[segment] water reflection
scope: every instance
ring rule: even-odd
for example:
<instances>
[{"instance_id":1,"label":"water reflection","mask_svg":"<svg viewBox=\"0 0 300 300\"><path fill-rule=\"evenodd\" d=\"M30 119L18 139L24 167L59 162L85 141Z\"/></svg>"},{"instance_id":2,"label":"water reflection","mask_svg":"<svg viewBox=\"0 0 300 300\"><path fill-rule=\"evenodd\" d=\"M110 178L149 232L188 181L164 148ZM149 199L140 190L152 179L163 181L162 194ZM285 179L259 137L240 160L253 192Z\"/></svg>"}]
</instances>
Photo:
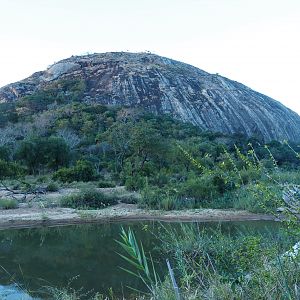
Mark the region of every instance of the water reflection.
<instances>
[{"instance_id":1,"label":"water reflection","mask_svg":"<svg viewBox=\"0 0 300 300\"><path fill-rule=\"evenodd\" d=\"M49 286L61 288L69 286L77 290L91 291L105 293L111 288L119 295L128 295L129 289L125 286L129 286L143 290L143 286L139 280L124 272L119 267L129 267L117 254L120 249L115 240L119 238L121 225L125 228L131 227L135 233L138 241L142 241L145 251L150 252L156 262L164 260L157 250L161 243L157 236L162 226L157 222L133 222L135 223L88 225L31 229L7 230L0 231L0 270L0 284L5 285L0 288L0 299L24 299L22 298L3 298L4 288L17 292L16 286L10 284L15 282L23 284L27 290L34 291L33 296L44 298L44 294L39 293L42 287ZM259 230L267 224L269 228L275 227L274 223L258 222L249 222L247 226ZM228 223L224 225L225 230L231 233L242 227L235 223ZM194 225L199 227L218 226L212 223L200 223ZM163 262L158 265L159 272L164 272L166 268ZM171 222L168 226L175 227L181 225ZM27 295L26 300L31 298Z\"/></svg>"},{"instance_id":2,"label":"water reflection","mask_svg":"<svg viewBox=\"0 0 300 300\"><path fill-rule=\"evenodd\" d=\"M32 229L8 230L0 231L0 264L3 268L0 272L0 283L5 285L14 282L20 282L34 291L40 290L42 286L49 286L62 287L69 286L77 290L84 288L84 290L106 293L111 286L118 294L122 294L128 285L138 288L143 288L139 280L125 273L118 267L127 265L117 254L120 249L115 241L119 236L121 224L103 224L101 225L90 225L46 228ZM157 242L154 236L150 233L151 223L146 231L140 223L123 224L126 229L130 225L134 230L138 239L143 241L145 249L152 252Z\"/></svg>"},{"instance_id":3,"label":"water reflection","mask_svg":"<svg viewBox=\"0 0 300 300\"><path fill-rule=\"evenodd\" d=\"M19 288L18 287L17 285L13 284L11 285L5 286L1 286L0 284L0 299L3 300L40 300L37 298L33 298Z\"/></svg>"}]
</instances>

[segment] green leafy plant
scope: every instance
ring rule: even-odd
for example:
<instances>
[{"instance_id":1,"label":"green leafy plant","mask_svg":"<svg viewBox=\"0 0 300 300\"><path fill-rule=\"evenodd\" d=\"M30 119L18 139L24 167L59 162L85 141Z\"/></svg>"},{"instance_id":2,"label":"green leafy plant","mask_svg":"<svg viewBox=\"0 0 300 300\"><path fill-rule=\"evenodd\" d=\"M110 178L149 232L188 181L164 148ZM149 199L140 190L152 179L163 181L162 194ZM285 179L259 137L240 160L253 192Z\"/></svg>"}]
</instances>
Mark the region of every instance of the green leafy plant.
<instances>
[{"instance_id":1,"label":"green leafy plant","mask_svg":"<svg viewBox=\"0 0 300 300\"><path fill-rule=\"evenodd\" d=\"M1 198L0 201L0 209L16 209L18 206L18 202L14 199L5 199Z\"/></svg>"},{"instance_id":2,"label":"green leafy plant","mask_svg":"<svg viewBox=\"0 0 300 300\"><path fill-rule=\"evenodd\" d=\"M99 180L97 183L98 188L112 188L116 186L116 184L115 183L111 181Z\"/></svg>"},{"instance_id":3,"label":"green leafy plant","mask_svg":"<svg viewBox=\"0 0 300 300\"><path fill-rule=\"evenodd\" d=\"M96 178L95 177L95 171L92 165L88 161L80 160L78 161L77 161L75 166L70 168L62 168L58 170L58 171L54 173L53 178L55 180L59 180L62 182L66 182L81 181L86 182L91 181Z\"/></svg>"},{"instance_id":4,"label":"green leafy plant","mask_svg":"<svg viewBox=\"0 0 300 300\"><path fill-rule=\"evenodd\" d=\"M47 192L55 192L59 190L59 186L58 184L54 182L50 182L46 187Z\"/></svg>"},{"instance_id":5,"label":"green leafy plant","mask_svg":"<svg viewBox=\"0 0 300 300\"><path fill-rule=\"evenodd\" d=\"M107 195L101 192L94 189L89 189L87 190L83 190L76 194L71 195L63 197L61 200L61 206L64 207L68 207L80 209L99 209L107 207L118 203L115 197Z\"/></svg>"},{"instance_id":6,"label":"green leafy plant","mask_svg":"<svg viewBox=\"0 0 300 300\"><path fill-rule=\"evenodd\" d=\"M150 254L150 259L147 258L142 244L138 245L134 234L130 227L127 233L123 227L122 227L120 235L120 241L116 241L122 248L125 251L126 255L121 254L119 253L120 257L121 257L135 269L133 271L125 268L120 268L128 273L140 279L145 285L150 293L155 296L157 292L157 289L161 283L161 281L155 269L153 261Z\"/></svg>"}]
</instances>

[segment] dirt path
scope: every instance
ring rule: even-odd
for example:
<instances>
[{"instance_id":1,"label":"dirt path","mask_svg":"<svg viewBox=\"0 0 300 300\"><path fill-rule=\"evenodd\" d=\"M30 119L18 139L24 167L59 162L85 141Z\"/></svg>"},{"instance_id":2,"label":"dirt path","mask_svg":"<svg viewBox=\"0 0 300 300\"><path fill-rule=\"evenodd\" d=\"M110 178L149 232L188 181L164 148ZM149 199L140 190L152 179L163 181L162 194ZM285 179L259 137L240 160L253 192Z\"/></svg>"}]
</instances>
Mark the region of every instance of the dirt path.
<instances>
[{"instance_id":1,"label":"dirt path","mask_svg":"<svg viewBox=\"0 0 300 300\"><path fill-rule=\"evenodd\" d=\"M119 204L100 210L78 210L66 208L21 208L9 210L0 210L0 229L11 228L33 227L44 226L51 226L87 223L116 222L138 220L152 220L174 222L179 221L186 222L199 221L197 222L218 221L235 221L258 220L274 220L274 216L250 213L246 211L221 210L215 209L199 209L175 211L160 211L139 209L137 205L129 204Z\"/></svg>"}]
</instances>

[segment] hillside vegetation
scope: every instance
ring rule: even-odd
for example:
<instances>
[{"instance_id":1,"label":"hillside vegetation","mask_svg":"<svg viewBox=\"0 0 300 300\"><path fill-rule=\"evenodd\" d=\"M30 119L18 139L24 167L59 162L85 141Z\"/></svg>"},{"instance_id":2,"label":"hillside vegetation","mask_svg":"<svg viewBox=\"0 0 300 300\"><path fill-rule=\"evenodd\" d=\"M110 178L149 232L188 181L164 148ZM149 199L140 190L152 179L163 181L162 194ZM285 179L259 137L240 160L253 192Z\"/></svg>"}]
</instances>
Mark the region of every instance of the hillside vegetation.
<instances>
[{"instance_id":1,"label":"hillside vegetation","mask_svg":"<svg viewBox=\"0 0 300 300\"><path fill-rule=\"evenodd\" d=\"M298 172L300 161L296 156L300 149L297 144L274 141L266 144L257 137L247 138L241 134L231 135L201 131L195 126L175 120L168 116L156 116L133 108L105 106L93 103L82 103L81 99L86 87L81 80L62 80L30 96L26 96L13 103L0 103L0 179L5 180L30 177L43 178L53 183L94 182L96 187L112 187L116 185L125 185L128 190L140 191L142 196L138 203L144 207L159 209L175 209L200 207L248 209L254 211L262 211L262 201L267 207L274 208L280 204L281 195L273 182L262 171L262 167L283 183L299 183L300 179Z\"/></svg>"}]
</instances>

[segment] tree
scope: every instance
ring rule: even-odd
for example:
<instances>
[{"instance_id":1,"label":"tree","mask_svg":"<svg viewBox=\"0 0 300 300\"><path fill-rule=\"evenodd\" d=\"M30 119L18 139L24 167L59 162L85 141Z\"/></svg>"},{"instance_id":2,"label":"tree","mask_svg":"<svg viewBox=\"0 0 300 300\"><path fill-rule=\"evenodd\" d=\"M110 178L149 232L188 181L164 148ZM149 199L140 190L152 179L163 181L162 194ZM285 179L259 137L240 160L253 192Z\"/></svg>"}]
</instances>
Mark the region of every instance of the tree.
<instances>
[{"instance_id":1,"label":"tree","mask_svg":"<svg viewBox=\"0 0 300 300\"><path fill-rule=\"evenodd\" d=\"M115 172L121 171L123 170L125 158L130 154L130 150L129 146L130 142L132 129L134 125L130 120L129 122L117 122L110 127L106 132L98 137L98 142L105 140L111 145L114 154L115 166Z\"/></svg>"},{"instance_id":2,"label":"tree","mask_svg":"<svg viewBox=\"0 0 300 300\"><path fill-rule=\"evenodd\" d=\"M73 131L72 130L67 128L62 128L64 129L60 129L57 131L57 135L64 140L67 145L68 145L70 149L74 149L79 144L81 140L77 134Z\"/></svg>"},{"instance_id":3,"label":"tree","mask_svg":"<svg viewBox=\"0 0 300 300\"><path fill-rule=\"evenodd\" d=\"M68 146L62 138L57 137L43 138L39 137L35 137L30 139L22 141L16 155L18 159L22 160L26 165L31 173L34 174L43 167L44 167L56 170L60 167L68 165L70 158L70 150Z\"/></svg>"}]
</instances>

